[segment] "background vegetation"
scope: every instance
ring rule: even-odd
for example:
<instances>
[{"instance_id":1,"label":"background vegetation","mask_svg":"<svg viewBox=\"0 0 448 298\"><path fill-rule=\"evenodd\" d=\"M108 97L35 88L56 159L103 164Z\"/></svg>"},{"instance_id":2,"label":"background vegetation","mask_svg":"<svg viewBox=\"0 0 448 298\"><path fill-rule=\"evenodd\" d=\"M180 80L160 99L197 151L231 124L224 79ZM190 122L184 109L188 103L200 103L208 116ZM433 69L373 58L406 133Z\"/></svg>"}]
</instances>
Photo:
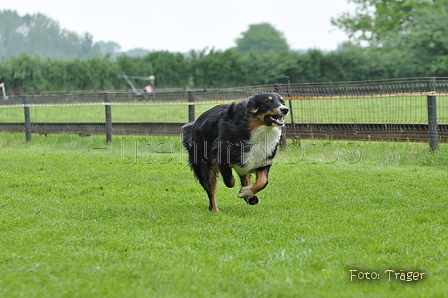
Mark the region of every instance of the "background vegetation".
<instances>
[{"instance_id":1,"label":"background vegetation","mask_svg":"<svg viewBox=\"0 0 448 298\"><path fill-rule=\"evenodd\" d=\"M344 14L333 19L333 24L346 32L350 39L335 51L327 52L317 49L302 51L290 49L282 33L266 23L252 25L235 40L236 46L223 51L211 49L193 50L188 53L173 53L165 51L143 51L136 49L127 53L119 53L120 46L113 42L99 42L92 45L92 37L87 33L81 36L60 28L58 23L40 14L21 17L11 10L0 11L0 53L3 57L0 67L0 82L5 82L8 91L121 89L126 86L125 81L116 77L122 73L135 76L156 75L156 87L208 88L266 84L283 82L285 76L289 76L292 82L340 81L425 76L448 76L448 25L447 0L433 1L389 1L350 0L359 6L354 14ZM135 84L141 89L147 82L137 80Z\"/></svg>"}]
</instances>

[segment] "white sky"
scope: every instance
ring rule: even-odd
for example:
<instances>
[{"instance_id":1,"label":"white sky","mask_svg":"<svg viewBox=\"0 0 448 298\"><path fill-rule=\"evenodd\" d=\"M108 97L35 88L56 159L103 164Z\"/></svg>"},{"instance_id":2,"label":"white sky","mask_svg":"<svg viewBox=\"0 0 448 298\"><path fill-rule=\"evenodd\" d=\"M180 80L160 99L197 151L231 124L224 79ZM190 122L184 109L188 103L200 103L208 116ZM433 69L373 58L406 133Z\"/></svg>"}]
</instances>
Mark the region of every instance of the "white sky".
<instances>
[{"instance_id":1,"label":"white sky","mask_svg":"<svg viewBox=\"0 0 448 298\"><path fill-rule=\"evenodd\" d=\"M122 52L135 48L143 48L149 50L167 50L171 52L187 52L192 49L201 50L207 47L223 50L235 46L234 40L240 36L241 32L247 31L249 25L267 22L283 33L292 49L303 50L314 48L325 50L335 50L339 44L347 39L346 34L330 24L331 18L339 16L343 12L354 11L353 4L348 5L348 0L268 0L228 0L224 1L204 0L129 0L125 1L65 0L13 0L3 4L0 9L16 10L19 15L41 13L59 22L62 28L81 34L87 32L93 35L94 41L114 41L121 46Z\"/></svg>"}]
</instances>

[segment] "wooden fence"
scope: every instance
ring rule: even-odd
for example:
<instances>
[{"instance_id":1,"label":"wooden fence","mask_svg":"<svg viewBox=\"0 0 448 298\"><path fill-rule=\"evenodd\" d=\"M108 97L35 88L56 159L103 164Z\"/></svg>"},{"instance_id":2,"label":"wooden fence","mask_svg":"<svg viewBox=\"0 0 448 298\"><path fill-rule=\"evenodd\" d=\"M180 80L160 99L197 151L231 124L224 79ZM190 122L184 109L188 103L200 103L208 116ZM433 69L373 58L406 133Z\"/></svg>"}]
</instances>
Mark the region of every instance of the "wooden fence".
<instances>
[{"instance_id":1,"label":"wooden fence","mask_svg":"<svg viewBox=\"0 0 448 298\"><path fill-rule=\"evenodd\" d=\"M0 99L0 131L22 131L26 133L26 139L31 142L33 133L47 134L52 133L106 134L106 141L112 141L112 135L146 134L151 135L179 135L183 124L193 121L199 114L215 105L232 102L246 98L256 93L269 92L279 92L285 99L291 111L284 130L286 137L373 140L398 140L429 141L432 149L437 148L437 142L448 140L448 78L412 78L395 80L304 84L292 84L287 81L283 84L207 90L192 90L180 92L160 92L138 96L131 93L110 93L68 94L9 96L8 100Z\"/></svg>"}]
</instances>

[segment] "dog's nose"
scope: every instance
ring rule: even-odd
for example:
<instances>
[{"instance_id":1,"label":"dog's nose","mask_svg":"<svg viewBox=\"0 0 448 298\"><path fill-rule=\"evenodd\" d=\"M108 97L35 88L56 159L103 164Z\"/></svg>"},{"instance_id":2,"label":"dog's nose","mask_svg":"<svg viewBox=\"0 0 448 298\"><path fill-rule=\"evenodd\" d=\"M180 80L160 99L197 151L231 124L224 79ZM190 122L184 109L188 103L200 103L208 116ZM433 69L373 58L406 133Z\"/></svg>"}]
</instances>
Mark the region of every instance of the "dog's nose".
<instances>
[{"instance_id":1,"label":"dog's nose","mask_svg":"<svg viewBox=\"0 0 448 298\"><path fill-rule=\"evenodd\" d=\"M289 111L289 110L286 106L282 106L281 108L280 106L280 110L285 116Z\"/></svg>"}]
</instances>

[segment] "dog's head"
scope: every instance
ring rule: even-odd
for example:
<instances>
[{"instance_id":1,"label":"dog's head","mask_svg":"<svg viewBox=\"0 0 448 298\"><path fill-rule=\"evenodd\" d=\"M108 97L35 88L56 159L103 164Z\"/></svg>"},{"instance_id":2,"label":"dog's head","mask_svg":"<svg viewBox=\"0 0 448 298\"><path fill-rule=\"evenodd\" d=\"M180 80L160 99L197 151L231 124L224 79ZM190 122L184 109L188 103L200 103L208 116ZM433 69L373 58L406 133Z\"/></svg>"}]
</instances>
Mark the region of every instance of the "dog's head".
<instances>
[{"instance_id":1,"label":"dog's head","mask_svg":"<svg viewBox=\"0 0 448 298\"><path fill-rule=\"evenodd\" d=\"M247 110L251 118L251 125L257 127L262 125L269 126L275 126L280 127L284 126L285 122L285 117L288 113L289 109L284 105L285 103L283 99L279 94L275 93L265 93L261 94L257 94L253 96L248 99Z\"/></svg>"}]
</instances>

